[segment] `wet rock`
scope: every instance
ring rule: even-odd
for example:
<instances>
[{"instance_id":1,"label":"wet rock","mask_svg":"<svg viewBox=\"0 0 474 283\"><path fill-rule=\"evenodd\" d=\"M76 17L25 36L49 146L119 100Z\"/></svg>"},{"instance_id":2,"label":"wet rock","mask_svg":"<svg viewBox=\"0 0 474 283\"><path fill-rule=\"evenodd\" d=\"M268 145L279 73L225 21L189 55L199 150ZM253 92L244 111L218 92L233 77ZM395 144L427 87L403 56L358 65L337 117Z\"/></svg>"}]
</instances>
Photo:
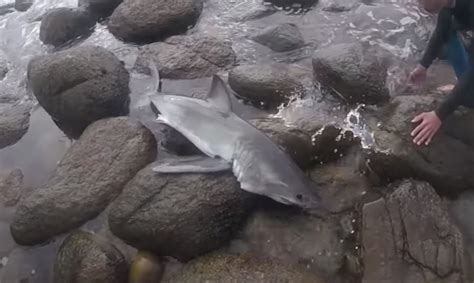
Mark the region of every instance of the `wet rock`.
<instances>
[{"instance_id":1,"label":"wet rock","mask_svg":"<svg viewBox=\"0 0 474 283\"><path fill-rule=\"evenodd\" d=\"M285 23L274 26L271 26L265 29L260 33L252 38L253 40L277 52L282 52L289 51L303 47L305 43L303 36L298 28L295 24L291 23Z\"/></svg>"},{"instance_id":2,"label":"wet rock","mask_svg":"<svg viewBox=\"0 0 474 283\"><path fill-rule=\"evenodd\" d=\"M127 274L128 264L125 258L117 248L99 236L83 231L78 231L73 233L65 239L60 248L54 266L54 283L70 282L85 283L127 283Z\"/></svg>"},{"instance_id":3,"label":"wet rock","mask_svg":"<svg viewBox=\"0 0 474 283\"><path fill-rule=\"evenodd\" d=\"M19 200L21 196L23 185L23 175L20 169L14 169L12 170L8 170L0 172L0 203L6 207L15 206Z\"/></svg>"},{"instance_id":4,"label":"wet rock","mask_svg":"<svg viewBox=\"0 0 474 283\"><path fill-rule=\"evenodd\" d=\"M269 118L267 119L259 119L251 120L250 122L268 136L284 150L301 168L306 169L310 167L314 163L313 152L313 148L310 136L297 128L287 127L282 119L275 119Z\"/></svg>"},{"instance_id":5,"label":"wet rock","mask_svg":"<svg viewBox=\"0 0 474 283\"><path fill-rule=\"evenodd\" d=\"M322 164L339 159L345 155L348 150L357 145L360 144L360 139L354 135L351 131L346 131L333 124L320 125L317 121L316 123L312 123L304 128L308 133L312 133L313 155L316 162Z\"/></svg>"},{"instance_id":6,"label":"wet rock","mask_svg":"<svg viewBox=\"0 0 474 283\"><path fill-rule=\"evenodd\" d=\"M173 36L162 42L153 43L140 48L140 53L136 67L140 70L145 69L148 74L148 65L150 60L154 60L158 66L161 78L180 79L191 79L211 76L220 70L233 65L236 60L236 55L233 50L230 42L221 40L213 37L191 36Z\"/></svg>"},{"instance_id":7,"label":"wet rock","mask_svg":"<svg viewBox=\"0 0 474 283\"><path fill-rule=\"evenodd\" d=\"M20 140L27 131L29 127L30 107L21 105L16 105L0 104L0 149L14 144Z\"/></svg>"},{"instance_id":8,"label":"wet rock","mask_svg":"<svg viewBox=\"0 0 474 283\"><path fill-rule=\"evenodd\" d=\"M303 264L308 270L316 273L323 272L330 275L334 275L340 271L343 265L344 259L343 243L340 236L341 229L337 221L330 220L326 220L299 213L294 213L288 210L269 210L267 211L260 211L253 214L238 239L246 244L249 251L257 256L287 262L294 264Z\"/></svg>"},{"instance_id":9,"label":"wet rock","mask_svg":"<svg viewBox=\"0 0 474 283\"><path fill-rule=\"evenodd\" d=\"M135 256L131 264L129 275L129 283L133 283L160 282L164 274L164 265L159 258L151 253L144 251L139 251Z\"/></svg>"},{"instance_id":10,"label":"wet rock","mask_svg":"<svg viewBox=\"0 0 474 283\"><path fill-rule=\"evenodd\" d=\"M357 7L361 4L359 1L355 0L332 0L325 3L324 4L322 8L323 11L336 13L345 12L352 10Z\"/></svg>"},{"instance_id":11,"label":"wet rock","mask_svg":"<svg viewBox=\"0 0 474 283\"><path fill-rule=\"evenodd\" d=\"M227 243L241 227L252 207L255 195L241 190L239 184L231 172L224 172L213 174L159 174L152 171L153 163L137 174L133 180L128 183L123 192L113 204L109 216L109 225L113 233L129 244L139 249L149 250L161 256L170 256L184 261L219 248Z\"/></svg>"},{"instance_id":12,"label":"wet rock","mask_svg":"<svg viewBox=\"0 0 474 283\"><path fill-rule=\"evenodd\" d=\"M271 64L267 65L244 65L236 67L230 71L228 81L231 88L235 91L238 96L247 100L258 106L266 108L275 108L281 104L289 101L290 97L302 92L303 86L300 80L288 65L280 64Z\"/></svg>"},{"instance_id":13,"label":"wet rock","mask_svg":"<svg viewBox=\"0 0 474 283\"><path fill-rule=\"evenodd\" d=\"M235 256L237 255L215 254L210 254L195 260L186 265L176 276L163 282L169 283L176 282L207 282L211 283L224 282L306 282L319 283L323 281L298 266L289 265L278 261L260 260L247 255Z\"/></svg>"},{"instance_id":14,"label":"wet rock","mask_svg":"<svg viewBox=\"0 0 474 283\"><path fill-rule=\"evenodd\" d=\"M41 21L40 32L40 38L43 43L57 47L62 46L78 38L83 38L92 34L96 23L94 18L88 13L80 9L64 8L56 8L47 12Z\"/></svg>"},{"instance_id":15,"label":"wet rock","mask_svg":"<svg viewBox=\"0 0 474 283\"><path fill-rule=\"evenodd\" d=\"M34 190L29 196L21 200L15 215L11 228L12 234L17 243L24 245L31 245L43 242L54 236L68 231L97 216L121 191L126 183L143 167L154 160L156 156L156 142L152 134L138 122L132 119L123 117L100 120L88 127L81 137L67 152L61 161L52 177L45 186Z\"/></svg>"},{"instance_id":16,"label":"wet rock","mask_svg":"<svg viewBox=\"0 0 474 283\"><path fill-rule=\"evenodd\" d=\"M394 192L385 198L365 205L363 211L362 241L364 253L364 283L403 282L409 283L432 282L465 282L473 280L466 277L467 272L464 268L463 256L464 248L460 233L449 217L446 205L427 182L404 181L396 187Z\"/></svg>"},{"instance_id":17,"label":"wet rock","mask_svg":"<svg viewBox=\"0 0 474 283\"><path fill-rule=\"evenodd\" d=\"M41 106L48 112L59 127L69 136L73 138L78 138L86 127L93 122L103 118L126 115L129 110L129 73L114 54L104 48L92 46L83 46L49 55L37 57L31 60L28 67L28 78L32 89Z\"/></svg>"},{"instance_id":18,"label":"wet rock","mask_svg":"<svg viewBox=\"0 0 474 283\"><path fill-rule=\"evenodd\" d=\"M461 191L472 189L474 185L474 177L470 169L474 164L474 139L471 112L464 113L461 109L444 122L442 127L429 146L418 146L413 143L410 134L416 125L411 122L412 118L421 112L433 110L440 102L442 97L438 95L425 95L421 96L401 96L394 98L392 103L384 107L382 111L375 112L368 109L364 112L370 130L373 131L375 143L374 148L368 151L368 170L378 175L382 181L388 182L404 178L415 178L427 181L440 193L447 194L455 194Z\"/></svg>"},{"instance_id":19,"label":"wet rock","mask_svg":"<svg viewBox=\"0 0 474 283\"><path fill-rule=\"evenodd\" d=\"M183 33L191 26L195 24L201 13L203 6L202 0L182 0L178 1L154 0L137 1L133 0L124 0L115 10L110 18L108 25L110 32L119 38L125 41L142 42L151 42L164 39L169 36Z\"/></svg>"},{"instance_id":20,"label":"wet rock","mask_svg":"<svg viewBox=\"0 0 474 283\"><path fill-rule=\"evenodd\" d=\"M27 10L33 5L34 1L35 0L15 0L15 9L22 12Z\"/></svg>"},{"instance_id":21,"label":"wet rock","mask_svg":"<svg viewBox=\"0 0 474 283\"><path fill-rule=\"evenodd\" d=\"M122 3L123 0L79 0L78 5L79 7L84 9L93 15L97 18L105 18L111 15L118 5Z\"/></svg>"},{"instance_id":22,"label":"wet rock","mask_svg":"<svg viewBox=\"0 0 474 283\"><path fill-rule=\"evenodd\" d=\"M304 8L310 7L318 2L318 0L266 0L266 2L269 2L277 6L282 7L294 6L295 7L306 7Z\"/></svg>"},{"instance_id":23,"label":"wet rock","mask_svg":"<svg viewBox=\"0 0 474 283\"><path fill-rule=\"evenodd\" d=\"M332 45L326 48L317 49L313 57L313 67L316 80L324 87L330 90L332 94L351 104L365 103L366 104L380 104L389 101L389 92L385 85L388 63L383 59L375 55L374 51L370 51L361 44L357 43L353 44L344 44Z\"/></svg>"},{"instance_id":24,"label":"wet rock","mask_svg":"<svg viewBox=\"0 0 474 283\"><path fill-rule=\"evenodd\" d=\"M371 189L370 181L362 172L360 166L360 162L363 157L359 147L353 147L348 155L336 161L332 162L316 167L310 171L311 178L316 185L320 189L320 193L326 207L333 213L340 213L354 209L360 204L379 197Z\"/></svg>"}]
</instances>

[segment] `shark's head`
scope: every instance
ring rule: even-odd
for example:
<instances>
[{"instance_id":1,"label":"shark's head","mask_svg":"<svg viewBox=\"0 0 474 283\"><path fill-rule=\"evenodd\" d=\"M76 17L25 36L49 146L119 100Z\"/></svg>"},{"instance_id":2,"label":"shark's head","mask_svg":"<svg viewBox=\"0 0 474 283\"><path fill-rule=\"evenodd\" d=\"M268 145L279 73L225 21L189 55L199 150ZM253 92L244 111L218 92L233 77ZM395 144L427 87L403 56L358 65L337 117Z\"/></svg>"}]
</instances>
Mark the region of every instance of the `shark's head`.
<instances>
[{"instance_id":1,"label":"shark's head","mask_svg":"<svg viewBox=\"0 0 474 283\"><path fill-rule=\"evenodd\" d=\"M298 206L308 211L320 209L322 207L321 202L321 197L309 182L309 181L304 180L301 182L292 182L289 184L282 182L277 182L272 184L272 191L275 193L270 196L275 200L285 204Z\"/></svg>"}]
</instances>

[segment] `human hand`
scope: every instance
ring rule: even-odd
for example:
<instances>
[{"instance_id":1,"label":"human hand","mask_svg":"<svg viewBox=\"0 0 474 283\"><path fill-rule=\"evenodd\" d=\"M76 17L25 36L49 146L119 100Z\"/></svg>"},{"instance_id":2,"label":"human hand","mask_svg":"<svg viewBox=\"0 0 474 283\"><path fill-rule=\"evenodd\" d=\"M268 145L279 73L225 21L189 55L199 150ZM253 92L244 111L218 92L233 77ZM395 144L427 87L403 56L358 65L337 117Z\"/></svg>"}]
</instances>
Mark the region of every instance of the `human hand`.
<instances>
[{"instance_id":1,"label":"human hand","mask_svg":"<svg viewBox=\"0 0 474 283\"><path fill-rule=\"evenodd\" d=\"M429 145L433 137L439 129L442 123L437 114L433 111L429 112L425 112L418 115L412 120L413 123L422 122L411 132L411 136L414 137L413 142L418 145L425 143L425 145Z\"/></svg>"},{"instance_id":2,"label":"human hand","mask_svg":"<svg viewBox=\"0 0 474 283\"><path fill-rule=\"evenodd\" d=\"M408 83L418 85L424 83L425 79L426 81L427 73L427 69L421 65L419 65L409 74L408 79Z\"/></svg>"}]
</instances>

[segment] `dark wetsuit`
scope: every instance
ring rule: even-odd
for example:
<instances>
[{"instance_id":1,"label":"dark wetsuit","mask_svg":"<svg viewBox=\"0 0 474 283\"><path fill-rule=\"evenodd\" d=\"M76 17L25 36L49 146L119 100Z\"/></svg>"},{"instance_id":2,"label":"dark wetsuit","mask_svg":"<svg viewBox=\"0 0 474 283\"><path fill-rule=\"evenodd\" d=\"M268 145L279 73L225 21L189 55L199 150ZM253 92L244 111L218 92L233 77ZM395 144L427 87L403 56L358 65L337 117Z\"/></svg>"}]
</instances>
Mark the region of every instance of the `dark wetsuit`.
<instances>
[{"instance_id":1,"label":"dark wetsuit","mask_svg":"<svg viewBox=\"0 0 474 283\"><path fill-rule=\"evenodd\" d=\"M454 8L444 8L438 15L438 19L436 28L431 37L427 48L420 62L423 67L429 67L440 52L444 45L448 41L449 37L458 31L474 30L474 0L456 0ZM471 63L466 71L458 78L458 82L451 94L447 96L444 102L435 110L440 119L443 120L453 112L458 106L462 105L470 108L474 108L474 70ZM474 55L471 50L470 59L474 61ZM470 42L474 43L474 40Z\"/></svg>"}]
</instances>

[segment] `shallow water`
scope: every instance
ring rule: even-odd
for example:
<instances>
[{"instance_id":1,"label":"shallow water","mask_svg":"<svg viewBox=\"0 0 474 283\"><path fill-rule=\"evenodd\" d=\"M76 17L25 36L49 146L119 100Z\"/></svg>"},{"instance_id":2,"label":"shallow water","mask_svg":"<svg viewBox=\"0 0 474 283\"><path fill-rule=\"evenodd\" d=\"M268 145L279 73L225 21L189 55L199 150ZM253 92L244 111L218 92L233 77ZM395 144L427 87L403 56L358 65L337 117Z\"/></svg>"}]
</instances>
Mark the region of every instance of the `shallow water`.
<instances>
[{"instance_id":1,"label":"shallow water","mask_svg":"<svg viewBox=\"0 0 474 283\"><path fill-rule=\"evenodd\" d=\"M208 0L198 24L190 31L231 40L240 63L265 63L274 61L292 63L311 74L311 56L316 49L332 44L360 40L384 48L400 60L400 64L420 52L430 28L432 19L415 8L407 9L409 4L406 0L403 5L394 2L384 1L397 9L399 22L391 21L376 13L365 12L366 7L343 13L328 12L323 10L331 1L323 0L311 10L294 9L290 10L278 9L265 4L259 0ZM77 0L36 0L34 5L27 12L14 12L0 17L0 49L9 61L9 71L6 78L0 82L0 102L29 104L33 106L29 130L18 143L10 147L0 150L0 169L20 168L23 172L26 191L32 190L46 183L64 154L72 142L58 129L49 116L37 103L33 95L26 89L26 68L30 59L36 56L53 52L52 48L42 44L39 39L40 18L48 9L56 7L77 7ZM62 237L45 246L27 248L17 246L11 238L8 228L14 209L0 209L0 282L18 282L25 278L30 278L30 282L50 282L52 262ZM322 95L316 87L308 86L309 96L298 98L292 103L273 114L283 119L289 124L301 126L310 121L336 122L357 129L362 136L370 138L370 133L366 133L361 121L347 124L348 113L356 113L354 109L346 109L330 99L322 99ZM308 44L300 50L283 53L276 53L252 41L252 35L270 25L291 21L298 25ZM125 62L125 66L131 71L137 57L137 46L124 43L114 38L103 25L97 24L93 35L75 45L99 45L110 50ZM156 131L151 111L144 111L134 108L141 96L150 89L152 82L148 76L131 73L130 87L132 100L130 116L143 120L146 126ZM192 80L163 80L163 92L192 94L198 96L205 94L210 85L210 78ZM246 118L254 118L268 115L233 99L234 111ZM94 230L99 230L105 221L101 218L86 225ZM396 84L403 70L391 69L390 79ZM382 33L381 24L387 24L383 31L390 31L389 37ZM9 4L12 0L0 0L0 5Z\"/></svg>"}]
</instances>

